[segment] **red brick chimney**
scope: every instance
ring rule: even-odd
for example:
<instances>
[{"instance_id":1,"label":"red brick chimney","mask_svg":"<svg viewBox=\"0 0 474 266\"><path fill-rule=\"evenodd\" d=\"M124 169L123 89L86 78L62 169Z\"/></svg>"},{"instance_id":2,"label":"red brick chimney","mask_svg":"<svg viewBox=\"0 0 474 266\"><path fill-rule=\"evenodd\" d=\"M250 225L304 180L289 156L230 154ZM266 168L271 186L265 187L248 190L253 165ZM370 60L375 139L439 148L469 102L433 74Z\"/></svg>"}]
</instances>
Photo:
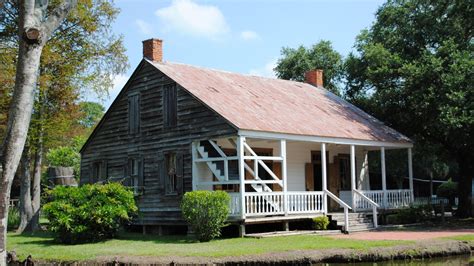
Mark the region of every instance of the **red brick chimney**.
<instances>
[{"instance_id":1,"label":"red brick chimney","mask_svg":"<svg viewBox=\"0 0 474 266\"><path fill-rule=\"evenodd\" d=\"M314 86L319 87L323 87L323 70L319 69L315 69L317 70L311 70L306 72L305 75L305 82Z\"/></svg>"},{"instance_id":2,"label":"red brick chimney","mask_svg":"<svg viewBox=\"0 0 474 266\"><path fill-rule=\"evenodd\" d=\"M143 43L143 57L149 60L156 62L162 62L163 60L162 43L164 42L160 39L156 39L152 38L152 39L145 40L141 43Z\"/></svg>"}]
</instances>

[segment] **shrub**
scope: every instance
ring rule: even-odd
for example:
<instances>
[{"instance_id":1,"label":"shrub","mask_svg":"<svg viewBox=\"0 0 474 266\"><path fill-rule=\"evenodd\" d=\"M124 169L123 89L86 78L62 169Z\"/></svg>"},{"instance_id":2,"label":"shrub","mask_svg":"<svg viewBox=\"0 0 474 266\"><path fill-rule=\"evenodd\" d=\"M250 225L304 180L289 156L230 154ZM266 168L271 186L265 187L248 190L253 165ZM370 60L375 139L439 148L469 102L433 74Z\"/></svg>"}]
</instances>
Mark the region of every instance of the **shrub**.
<instances>
[{"instance_id":1,"label":"shrub","mask_svg":"<svg viewBox=\"0 0 474 266\"><path fill-rule=\"evenodd\" d=\"M399 224L408 224L413 223L424 222L432 218L432 212L430 206L426 205L422 205L418 206L411 206L407 208L399 209L397 213L389 216L387 220L388 223Z\"/></svg>"},{"instance_id":2,"label":"shrub","mask_svg":"<svg viewBox=\"0 0 474 266\"><path fill-rule=\"evenodd\" d=\"M13 206L9 207L8 216L7 229L9 230L13 230L17 229L20 224L20 213L18 208Z\"/></svg>"},{"instance_id":3,"label":"shrub","mask_svg":"<svg viewBox=\"0 0 474 266\"><path fill-rule=\"evenodd\" d=\"M458 184L450 179L445 183L441 184L437 189L436 193L438 197L443 197L449 199L450 203L450 205L453 205L454 201L454 199L458 193Z\"/></svg>"},{"instance_id":4,"label":"shrub","mask_svg":"<svg viewBox=\"0 0 474 266\"><path fill-rule=\"evenodd\" d=\"M50 165L54 167L75 167L80 161L80 155L74 148L65 146L61 146L61 147L50 149L46 156L47 159Z\"/></svg>"},{"instance_id":5,"label":"shrub","mask_svg":"<svg viewBox=\"0 0 474 266\"><path fill-rule=\"evenodd\" d=\"M192 228L196 235L199 241L210 241L210 240L220 236L221 232L221 228L225 226L229 211L230 197L225 191L194 191L185 193L184 197L183 197L181 206L182 212L184 218Z\"/></svg>"},{"instance_id":6,"label":"shrub","mask_svg":"<svg viewBox=\"0 0 474 266\"><path fill-rule=\"evenodd\" d=\"M312 219L313 221L313 228L316 230L327 230L327 228L330 222L327 216L320 216Z\"/></svg>"},{"instance_id":7,"label":"shrub","mask_svg":"<svg viewBox=\"0 0 474 266\"><path fill-rule=\"evenodd\" d=\"M69 187L59 186L46 192L46 195L50 201L44 205L43 210L45 215L49 221L49 230L57 234L56 239L61 242L71 244L85 242L93 242L114 237L121 225L125 224L131 220L131 216L137 211L132 191L118 183L109 183L104 185L96 184L90 184L79 187Z\"/></svg>"}]
</instances>

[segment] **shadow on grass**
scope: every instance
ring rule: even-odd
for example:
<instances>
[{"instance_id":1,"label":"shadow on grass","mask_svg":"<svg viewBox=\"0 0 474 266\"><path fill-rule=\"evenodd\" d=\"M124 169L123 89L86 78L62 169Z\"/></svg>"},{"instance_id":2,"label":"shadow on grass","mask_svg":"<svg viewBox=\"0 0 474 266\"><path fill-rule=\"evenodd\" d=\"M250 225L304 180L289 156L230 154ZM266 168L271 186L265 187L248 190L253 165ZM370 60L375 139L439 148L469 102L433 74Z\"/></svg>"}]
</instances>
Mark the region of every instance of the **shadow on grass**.
<instances>
[{"instance_id":1,"label":"shadow on grass","mask_svg":"<svg viewBox=\"0 0 474 266\"><path fill-rule=\"evenodd\" d=\"M55 234L50 232L44 231L39 232L16 234L9 235L9 239L17 239L14 241L18 244L32 244L41 245L46 247L53 246L73 246L105 243L109 241L145 241L152 242L158 244L188 244L201 243L193 238L185 236L181 236L177 235L169 236L145 235L137 233L125 232L120 232L116 237L99 241L78 243L76 244L67 244L59 242L55 238Z\"/></svg>"}]
</instances>

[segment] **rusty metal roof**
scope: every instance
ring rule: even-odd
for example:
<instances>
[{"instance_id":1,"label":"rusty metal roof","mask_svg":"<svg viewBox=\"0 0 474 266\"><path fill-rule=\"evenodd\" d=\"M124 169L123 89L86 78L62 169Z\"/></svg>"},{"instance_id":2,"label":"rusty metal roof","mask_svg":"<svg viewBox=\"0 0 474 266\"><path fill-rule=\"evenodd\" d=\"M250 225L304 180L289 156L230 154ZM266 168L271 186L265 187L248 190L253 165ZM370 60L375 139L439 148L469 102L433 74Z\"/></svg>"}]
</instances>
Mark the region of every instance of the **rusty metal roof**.
<instances>
[{"instance_id":1,"label":"rusty metal roof","mask_svg":"<svg viewBox=\"0 0 474 266\"><path fill-rule=\"evenodd\" d=\"M310 136L342 138L375 141L410 143L410 139L344 100L323 88L319 88L305 83L285 80L246 75L221 71L182 64L166 62L162 63L147 61L175 81L197 98L223 117L239 129Z\"/></svg>"}]
</instances>

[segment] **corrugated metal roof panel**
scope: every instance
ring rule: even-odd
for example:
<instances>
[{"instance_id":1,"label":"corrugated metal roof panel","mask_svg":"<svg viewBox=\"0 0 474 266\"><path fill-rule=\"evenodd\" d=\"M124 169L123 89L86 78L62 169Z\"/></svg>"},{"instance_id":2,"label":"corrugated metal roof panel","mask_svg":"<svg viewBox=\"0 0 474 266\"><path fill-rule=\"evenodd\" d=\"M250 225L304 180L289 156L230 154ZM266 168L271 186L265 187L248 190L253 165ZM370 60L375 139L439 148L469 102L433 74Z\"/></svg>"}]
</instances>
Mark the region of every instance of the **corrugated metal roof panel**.
<instances>
[{"instance_id":1,"label":"corrugated metal roof panel","mask_svg":"<svg viewBox=\"0 0 474 266\"><path fill-rule=\"evenodd\" d=\"M312 136L344 138L374 141L397 142L411 142L408 138L346 101L322 88L318 88L308 84L299 82L239 74L168 62L163 63L149 62L152 64L238 128L244 130L250 130Z\"/></svg>"}]
</instances>

